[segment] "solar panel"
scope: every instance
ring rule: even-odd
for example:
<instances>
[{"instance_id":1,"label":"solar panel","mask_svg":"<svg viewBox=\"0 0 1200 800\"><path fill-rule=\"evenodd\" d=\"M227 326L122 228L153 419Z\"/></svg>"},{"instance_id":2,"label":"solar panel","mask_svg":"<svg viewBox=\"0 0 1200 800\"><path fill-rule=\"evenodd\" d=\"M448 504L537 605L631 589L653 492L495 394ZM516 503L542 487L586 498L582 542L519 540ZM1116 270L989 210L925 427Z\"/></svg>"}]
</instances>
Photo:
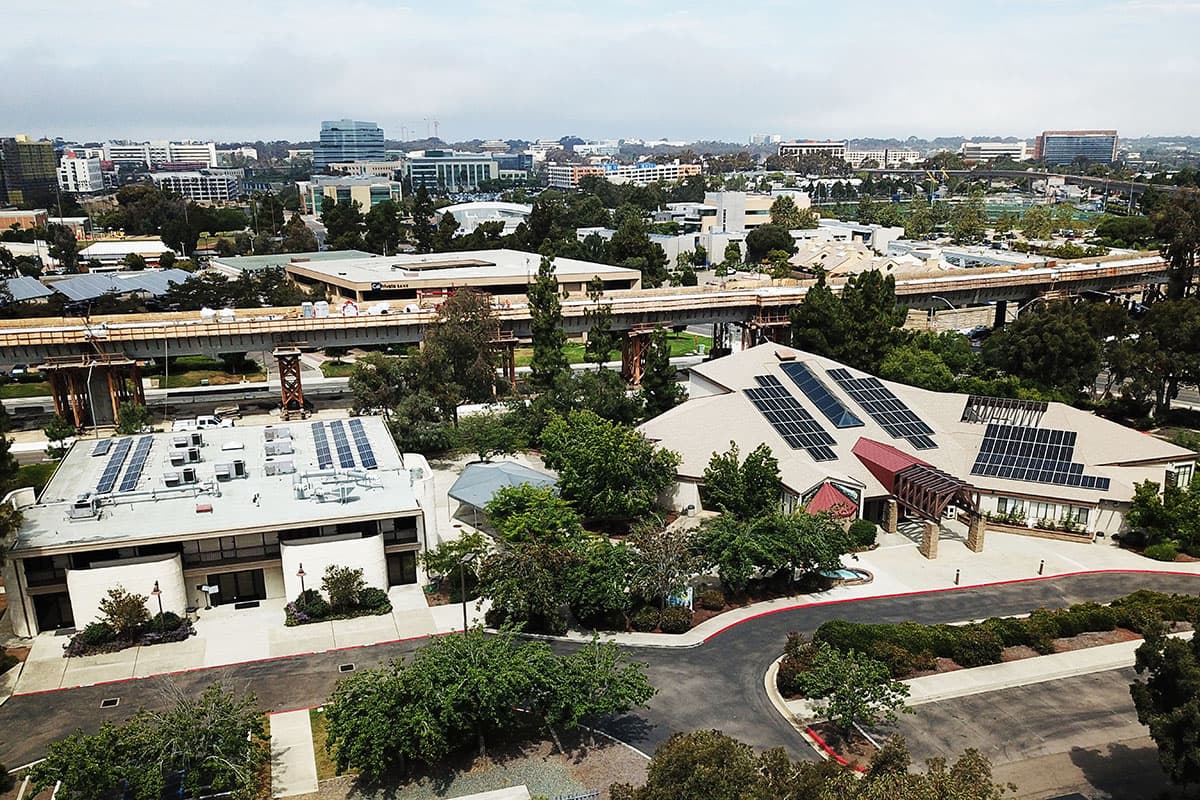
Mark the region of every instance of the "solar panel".
<instances>
[{"instance_id":1,"label":"solar panel","mask_svg":"<svg viewBox=\"0 0 1200 800\"><path fill-rule=\"evenodd\" d=\"M805 449L815 462L836 460L836 455L830 447L835 441L774 376L764 375L754 377L760 387L744 389L744 393L764 417L792 449Z\"/></svg>"},{"instance_id":2,"label":"solar panel","mask_svg":"<svg viewBox=\"0 0 1200 800\"><path fill-rule=\"evenodd\" d=\"M351 447L343 424L341 420L334 420L328 424L332 432L339 463L342 468L353 468L355 465L355 461Z\"/></svg>"},{"instance_id":3,"label":"solar panel","mask_svg":"<svg viewBox=\"0 0 1200 800\"><path fill-rule=\"evenodd\" d=\"M119 492L129 492L135 488L142 472L153 442L153 436L147 435L139 439L119 487Z\"/></svg>"},{"instance_id":4,"label":"solar panel","mask_svg":"<svg viewBox=\"0 0 1200 800\"><path fill-rule=\"evenodd\" d=\"M115 445L104 470L97 484L97 492L103 494L111 492L121 468L128 454L132 444L132 438L121 438Z\"/></svg>"},{"instance_id":5,"label":"solar panel","mask_svg":"<svg viewBox=\"0 0 1200 800\"><path fill-rule=\"evenodd\" d=\"M792 379L811 402L839 429L861 426L863 422L844 406L803 362L788 362L781 365L782 371Z\"/></svg>"},{"instance_id":6,"label":"solar panel","mask_svg":"<svg viewBox=\"0 0 1200 800\"><path fill-rule=\"evenodd\" d=\"M932 439L933 430L913 412L876 377L854 377L846 368L830 369L826 373L878 424L893 438L905 438L917 449L934 449L938 446Z\"/></svg>"},{"instance_id":7,"label":"solar panel","mask_svg":"<svg viewBox=\"0 0 1200 800\"><path fill-rule=\"evenodd\" d=\"M375 469L378 465L371 445L366 433L362 420L356 418L350 420L349 424L361 465L367 469Z\"/></svg>"},{"instance_id":8,"label":"solar panel","mask_svg":"<svg viewBox=\"0 0 1200 800\"><path fill-rule=\"evenodd\" d=\"M103 439L96 442L90 456L101 456L107 454L111 448L113 440L111 439Z\"/></svg>"},{"instance_id":9,"label":"solar panel","mask_svg":"<svg viewBox=\"0 0 1200 800\"><path fill-rule=\"evenodd\" d=\"M311 427L318 461L318 467L321 469L327 469L333 467L333 461L327 436L322 422L314 422Z\"/></svg>"},{"instance_id":10,"label":"solar panel","mask_svg":"<svg viewBox=\"0 0 1200 800\"><path fill-rule=\"evenodd\" d=\"M1110 478L1083 474L1083 465L1073 461L1073 451L1076 441L1076 432L1070 431L989 423L976 460L970 471L976 475L1105 491L1109 490Z\"/></svg>"}]
</instances>

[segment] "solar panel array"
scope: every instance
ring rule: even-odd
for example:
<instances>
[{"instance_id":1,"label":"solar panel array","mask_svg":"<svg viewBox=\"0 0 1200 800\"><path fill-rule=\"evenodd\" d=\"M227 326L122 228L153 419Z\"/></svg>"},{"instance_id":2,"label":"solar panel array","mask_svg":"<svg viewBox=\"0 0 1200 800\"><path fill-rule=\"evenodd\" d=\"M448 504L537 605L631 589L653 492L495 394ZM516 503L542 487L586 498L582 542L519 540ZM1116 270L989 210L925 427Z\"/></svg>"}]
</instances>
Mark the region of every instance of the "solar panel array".
<instances>
[{"instance_id":1,"label":"solar panel array","mask_svg":"<svg viewBox=\"0 0 1200 800\"><path fill-rule=\"evenodd\" d=\"M972 474L1039 483L1077 487L1107 492L1110 485L1110 478L1082 474L1084 465L1073 462L1073 451L1077 433L1070 431L988 423L978 457L971 469Z\"/></svg>"},{"instance_id":2,"label":"solar panel array","mask_svg":"<svg viewBox=\"0 0 1200 800\"><path fill-rule=\"evenodd\" d=\"M355 464L354 456L343 424L341 420L336 420L329 423L332 432L339 463L342 468L353 468Z\"/></svg>"},{"instance_id":3,"label":"solar panel array","mask_svg":"<svg viewBox=\"0 0 1200 800\"><path fill-rule=\"evenodd\" d=\"M846 368L827 370L828 375L878 424L893 438L906 438L917 450L934 449L938 446L930 437L934 432L876 377L854 377Z\"/></svg>"},{"instance_id":4,"label":"solar panel array","mask_svg":"<svg viewBox=\"0 0 1200 800\"><path fill-rule=\"evenodd\" d=\"M321 469L327 469L333 467L333 460L327 436L322 422L314 422L311 427L318 461L318 467Z\"/></svg>"},{"instance_id":5,"label":"solar panel array","mask_svg":"<svg viewBox=\"0 0 1200 800\"><path fill-rule=\"evenodd\" d=\"M856 416L837 398L829 390L803 362L788 362L782 364L781 369L801 390L810 401L839 429L861 426L863 422Z\"/></svg>"},{"instance_id":6,"label":"solar panel array","mask_svg":"<svg viewBox=\"0 0 1200 800\"><path fill-rule=\"evenodd\" d=\"M349 421L350 428L361 465L367 469L375 469L378 465L373 449L367 436L362 420L356 418Z\"/></svg>"},{"instance_id":7,"label":"solar panel array","mask_svg":"<svg viewBox=\"0 0 1200 800\"><path fill-rule=\"evenodd\" d=\"M111 448L113 441L112 439L101 439L96 442L91 453L91 457L100 456L107 454Z\"/></svg>"},{"instance_id":8,"label":"solar panel array","mask_svg":"<svg viewBox=\"0 0 1200 800\"><path fill-rule=\"evenodd\" d=\"M121 438L115 445L104 470L98 482L96 489L98 493L105 494L111 492L113 487L116 483L117 477L124 463L132 444L132 438Z\"/></svg>"},{"instance_id":9,"label":"solar panel array","mask_svg":"<svg viewBox=\"0 0 1200 800\"><path fill-rule=\"evenodd\" d=\"M119 492L129 492L135 488L141 475L153 443L153 436L147 435L139 439L119 487Z\"/></svg>"},{"instance_id":10,"label":"solar panel array","mask_svg":"<svg viewBox=\"0 0 1200 800\"><path fill-rule=\"evenodd\" d=\"M760 387L744 389L745 394L769 423L793 449L805 449L814 461L829 461L837 458L830 446L836 442L787 390L777 378L766 374L754 377Z\"/></svg>"}]
</instances>

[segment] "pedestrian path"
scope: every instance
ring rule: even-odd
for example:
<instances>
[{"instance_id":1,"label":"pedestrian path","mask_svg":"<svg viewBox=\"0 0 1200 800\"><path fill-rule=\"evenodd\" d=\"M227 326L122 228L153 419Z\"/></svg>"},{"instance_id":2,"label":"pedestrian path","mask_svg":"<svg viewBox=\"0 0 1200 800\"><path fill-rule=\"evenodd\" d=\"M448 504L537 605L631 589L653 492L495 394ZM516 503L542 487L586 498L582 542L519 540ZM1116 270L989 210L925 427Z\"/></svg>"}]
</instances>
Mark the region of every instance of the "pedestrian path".
<instances>
[{"instance_id":1,"label":"pedestrian path","mask_svg":"<svg viewBox=\"0 0 1200 800\"><path fill-rule=\"evenodd\" d=\"M317 772L309 711L302 709L270 715L270 748L273 797L287 797L312 793L318 790Z\"/></svg>"}]
</instances>

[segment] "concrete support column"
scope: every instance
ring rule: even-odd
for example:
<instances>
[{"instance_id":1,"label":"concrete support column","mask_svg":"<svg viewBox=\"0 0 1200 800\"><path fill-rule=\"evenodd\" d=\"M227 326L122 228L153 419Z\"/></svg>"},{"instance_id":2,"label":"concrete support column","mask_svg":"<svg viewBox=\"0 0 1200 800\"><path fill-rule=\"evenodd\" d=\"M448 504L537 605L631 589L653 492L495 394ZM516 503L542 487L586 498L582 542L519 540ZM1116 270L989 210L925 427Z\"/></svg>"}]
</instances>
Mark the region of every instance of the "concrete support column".
<instances>
[{"instance_id":1,"label":"concrete support column","mask_svg":"<svg viewBox=\"0 0 1200 800\"><path fill-rule=\"evenodd\" d=\"M984 550L985 527L986 521L982 515L976 515L971 520L968 527L968 533L966 542L967 548L973 552L979 553Z\"/></svg>"},{"instance_id":2,"label":"concrete support column","mask_svg":"<svg viewBox=\"0 0 1200 800\"><path fill-rule=\"evenodd\" d=\"M897 533L898 529L898 502L894 499L887 499L886 504L884 518L884 530L888 533Z\"/></svg>"},{"instance_id":3,"label":"concrete support column","mask_svg":"<svg viewBox=\"0 0 1200 800\"><path fill-rule=\"evenodd\" d=\"M994 319L992 328L997 329L1001 328L1006 324L1007 308L1007 301L996 301Z\"/></svg>"},{"instance_id":4,"label":"concrete support column","mask_svg":"<svg viewBox=\"0 0 1200 800\"><path fill-rule=\"evenodd\" d=\"M937 558L939 537L940 530L937 522L930 521L926 521L924 525L924 531L922 541L918 551L927 559L934 560Z\"/></svg>"}]
</instances>

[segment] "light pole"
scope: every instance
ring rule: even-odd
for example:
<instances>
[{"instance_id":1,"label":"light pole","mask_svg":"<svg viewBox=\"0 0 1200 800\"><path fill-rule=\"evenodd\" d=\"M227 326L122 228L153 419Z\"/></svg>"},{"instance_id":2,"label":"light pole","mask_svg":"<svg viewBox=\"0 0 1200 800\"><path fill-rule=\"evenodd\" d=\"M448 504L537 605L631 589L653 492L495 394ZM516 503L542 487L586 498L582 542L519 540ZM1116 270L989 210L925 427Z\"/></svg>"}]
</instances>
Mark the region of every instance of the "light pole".
<instances>
[{"instance_id":1,"label":"light pole","mask_svg":"<svg viewBox=\"0 0 1200 800\"><path fill-rule=\"evenodd\" d=\"M467 600L466 583L465 579L466 569L466 565L472 563L476 560L477 554L473 552L466 554L460 562L460 582L463 617L463 632L464 636L468 634L468 621Z\"/></svg>"},{"instance_id":2,"label":"light pole","mask_svg":"<svg viewBox=\"0 0 1200 800\"><path fill-rule=\"evenodd\" d=\"M940 301L946 304L950 310L957 310L956 306L947 299L941 296L931 295L929 299L936 301ZM929 310L929 319L932 321L935 317L935 308L931 306Z\"/></svg>"},{"instance_id":3,"label":"light pole","mask_svg":"<svg viewBox=\"0 0 1200 800\"><path fill-rule=\"evenodd\" d=\"M164 620L164 616L162 598L162 593L157 579L150 594L157 599L159 611L158 620L158 625L161 632Z\"/></svg>"},{"instance_id":4,"label":"light pole","mask_svg":"<svg viewBox=\"0 0 1200 800\"><path fill-rule=\"evenodd\" d=\"M301 596L303 597L305 590L305 580L306 573L301 562L296 576L300 579L301 585Z\"/></svg>"}]
</instances>

